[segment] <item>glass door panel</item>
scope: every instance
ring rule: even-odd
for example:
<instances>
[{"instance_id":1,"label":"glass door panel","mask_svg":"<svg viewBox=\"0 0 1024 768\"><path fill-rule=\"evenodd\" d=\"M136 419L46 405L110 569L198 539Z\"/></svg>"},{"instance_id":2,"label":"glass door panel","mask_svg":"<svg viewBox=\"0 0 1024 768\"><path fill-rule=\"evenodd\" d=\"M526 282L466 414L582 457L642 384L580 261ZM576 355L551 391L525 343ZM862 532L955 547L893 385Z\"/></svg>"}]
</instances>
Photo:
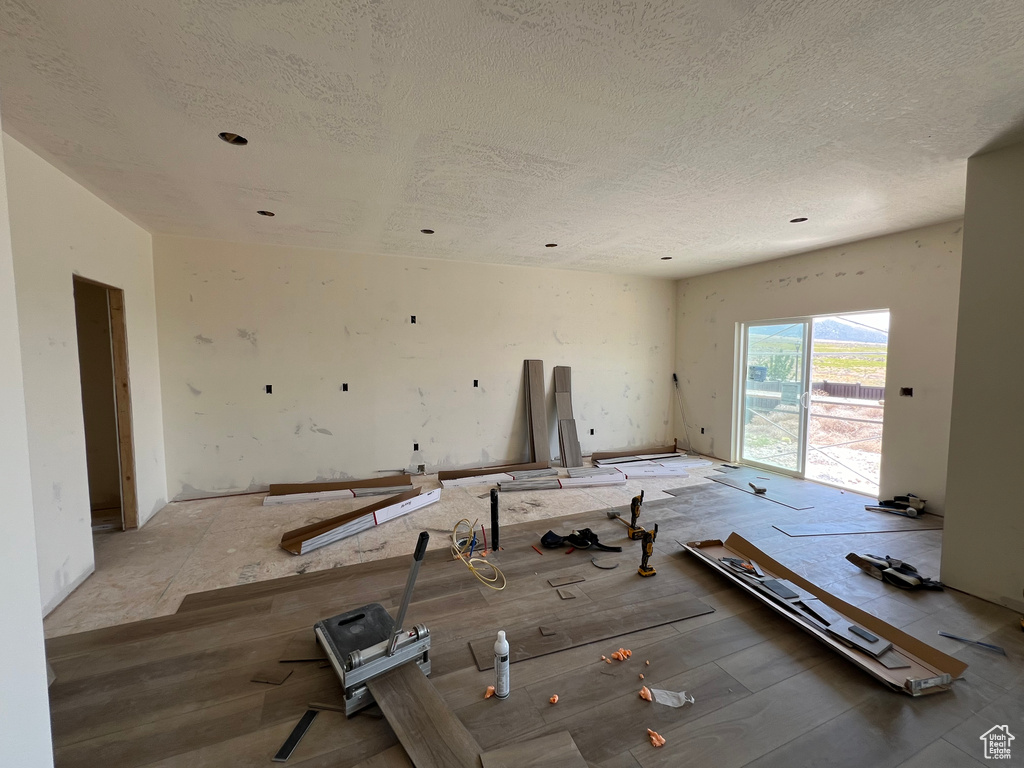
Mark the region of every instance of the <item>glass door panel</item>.
<instances>
[{"instance_id":1,"label":"glass door panel","mask_svg":"<svg viewBox=\"0 0 1024 768\"><path fill-rule=\"evenodd\" d=\"M775 321L770 324L747 324L743 330L743 354L744 370L742 399L740 457L742 462L799 475L804 473L807 423L809 344L810 322L806 320L793 321Z\"/></svg>"}]
</instances>

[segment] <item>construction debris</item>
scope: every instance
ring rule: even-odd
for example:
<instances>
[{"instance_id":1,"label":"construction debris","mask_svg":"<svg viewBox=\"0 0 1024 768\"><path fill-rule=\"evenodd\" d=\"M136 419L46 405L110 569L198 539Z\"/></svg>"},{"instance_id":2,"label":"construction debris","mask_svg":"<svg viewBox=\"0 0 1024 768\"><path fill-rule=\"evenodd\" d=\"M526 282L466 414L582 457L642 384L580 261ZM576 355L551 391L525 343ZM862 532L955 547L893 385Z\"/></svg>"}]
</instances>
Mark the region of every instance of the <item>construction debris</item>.
<instances>
[{"instance_id":1,"label":"construction debris","mask_svg":"<svg viewBox=\"0 0 1024 768\"><path fill-rule=\"evenodd\" d=\"M659 747L663 746L666 742L665 738L656 732L648 728L648 734L652 744L655 747Z\"/></svg>"},{"instance_id":2,"label":"construction debris","mask_svg":"<svg viewBox=\"0 0 1024 768\"><path fill-rule=\"evenodd\" d=\"M694 697L686 691L676 692L660 689L650 689L654 702L660 704L676 708L695 703Z\"/></svg>"}]
</instances>

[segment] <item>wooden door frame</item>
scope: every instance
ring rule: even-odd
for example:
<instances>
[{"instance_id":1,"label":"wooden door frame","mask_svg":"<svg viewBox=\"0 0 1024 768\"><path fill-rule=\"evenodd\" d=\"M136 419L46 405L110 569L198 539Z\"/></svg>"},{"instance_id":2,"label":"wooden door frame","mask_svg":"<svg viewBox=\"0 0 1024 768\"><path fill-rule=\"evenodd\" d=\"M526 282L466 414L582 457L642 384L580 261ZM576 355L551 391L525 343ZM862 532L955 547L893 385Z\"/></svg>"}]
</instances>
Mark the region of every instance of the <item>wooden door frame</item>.
<instances>
[{"instance_id":1,"label":"wooden door frame","mask_svg":"<svg viewBox=\"0 0 1024 768\"><path fill-rule=\"evenodd\" d=\"M123 530L138 528L138 506L135 479L135 468L133 430L126 322L123 290L79 275L74 275L73 280L91 284L106 290L113 368L116 430L118 443L122 518Z\"/></svg>"}]
</instances>

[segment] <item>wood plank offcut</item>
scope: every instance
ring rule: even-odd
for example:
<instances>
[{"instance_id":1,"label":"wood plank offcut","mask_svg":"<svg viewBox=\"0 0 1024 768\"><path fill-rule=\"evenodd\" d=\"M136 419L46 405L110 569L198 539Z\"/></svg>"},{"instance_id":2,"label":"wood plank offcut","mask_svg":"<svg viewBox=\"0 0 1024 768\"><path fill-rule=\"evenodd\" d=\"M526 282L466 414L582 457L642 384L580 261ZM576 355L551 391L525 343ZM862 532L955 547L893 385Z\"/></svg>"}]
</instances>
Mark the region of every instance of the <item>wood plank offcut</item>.
<instances>
[{"instance_id":1,"label":"wood plank offcut","mask_svg":"<svg viewBox=\"0 0 1024 768\"><path fill-rule=\"evenodd\" d=\"M367 685L412 762L418 768L479 768L480 747L444 701L433 685L415 664L409 663L368 681Z\"/></svg>"},{"instance_id":2,"label":"wood plank offcut","mask_svg":"<svg viewBox=\"0 0 1024 768\"><path fill-rule=\"evenodd\" d=\"M539 462L550 462L550 453L544 378L543 369L543 360L525 360L526 370L528 411L533 460Z\"/></svg>"}]
</instances>

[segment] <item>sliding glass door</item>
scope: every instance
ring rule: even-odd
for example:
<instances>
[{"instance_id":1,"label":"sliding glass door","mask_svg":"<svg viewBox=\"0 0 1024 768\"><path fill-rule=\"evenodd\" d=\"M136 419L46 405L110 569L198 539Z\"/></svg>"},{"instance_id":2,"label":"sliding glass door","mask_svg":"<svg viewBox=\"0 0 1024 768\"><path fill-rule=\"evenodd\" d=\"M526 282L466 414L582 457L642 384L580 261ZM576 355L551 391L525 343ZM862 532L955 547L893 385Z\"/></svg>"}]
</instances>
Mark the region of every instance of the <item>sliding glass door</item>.
<instances>
[{"instance_id":1,"label":"sliding glass door","mask_svg":"<svg viewBox=\"0 0 1024 768\"><path fill-rule=\"evenodd\" d=\"M809 396L809 374L810 320L797 320L747 324L742 327L742 365L741 420L739 432L739 457L741 462L801 477L805 471Z\"/></svg>"}]
</instances>

